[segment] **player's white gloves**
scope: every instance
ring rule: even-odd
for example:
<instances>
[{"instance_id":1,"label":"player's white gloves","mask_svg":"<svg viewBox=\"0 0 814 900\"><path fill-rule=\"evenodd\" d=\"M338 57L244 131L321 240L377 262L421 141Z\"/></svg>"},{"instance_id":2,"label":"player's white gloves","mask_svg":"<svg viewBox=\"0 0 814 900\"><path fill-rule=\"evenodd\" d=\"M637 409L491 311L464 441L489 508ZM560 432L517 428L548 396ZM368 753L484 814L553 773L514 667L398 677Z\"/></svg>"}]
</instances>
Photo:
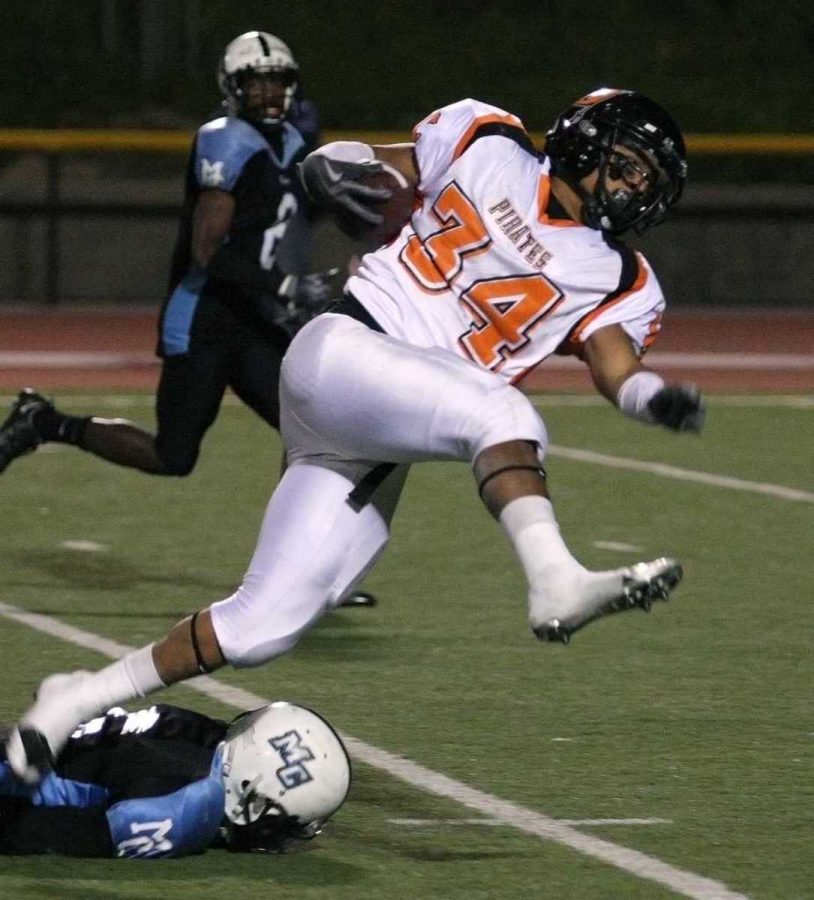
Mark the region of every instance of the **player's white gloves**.
<instances>
[{"instance_id":1,"label":"player's white gloves","mask_svg":"<svg viewBox=\"0 0 814 900\"><path fill-rule=\"evenodd\" d=\"M656 392L646 405L655 422L673 430L697 432L701 431L705 420L706 404L698 389L691 385L666 385Z\"/></svg>"},{"instance_id":2,"label":"player's white gloves","mask_svg":"<svg viewBox=\"0 0 814 900\"><path fill-rule=\"evenodd\" d=\"M330 212L350 217L371 226L381 225L384 217L373 207L391 198L391 192L385 188L376 188L361 183L362 178L384 171L381 163L373 159L355 162L333 159L320 152L313 152L299 165L299 174L306 191L316 204Z\"/></svg>"}]
</instances>

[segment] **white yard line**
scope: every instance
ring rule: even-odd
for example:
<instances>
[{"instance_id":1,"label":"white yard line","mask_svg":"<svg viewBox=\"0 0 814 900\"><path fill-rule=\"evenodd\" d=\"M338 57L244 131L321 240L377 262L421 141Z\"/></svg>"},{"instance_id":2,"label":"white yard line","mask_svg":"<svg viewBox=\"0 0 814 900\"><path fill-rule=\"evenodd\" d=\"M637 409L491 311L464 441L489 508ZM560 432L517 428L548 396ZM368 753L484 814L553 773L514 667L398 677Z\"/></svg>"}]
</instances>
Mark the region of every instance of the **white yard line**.
<instances>
[{"instance_id":1,"label":"white yard line","mask_svg":"<svg viewBox=\"0 0 814 900\"><path fill-rule=\"evenodd\" d=\"M82 539L70 539L59 542L63 548L79 552L93 553L104 552L108 549L106 546L94 541Z\"/></svg>"},{"instance_id":2,"label":"white yard line","mask_svg":"<svg viewBox=\"0 0 814 900\"><path fill-rule=\"evenodd\" d=\"M704 484L720 488L761 494L797 502L814 502L814 492L771 483L759 482L683 468L666 464L625 458L583 449L550 444L547 453L552 456L614 468L645 472L667 478ZM105 406L118 409L154 405L154 400L151 394L134 395L66 396L64 406L68 407L79 404ZM730 405L781 406L804 409L814 408L814 397L789 395L772 397L714 397L712 404ZM554 405L563 406L604 405L608 402L601 398L563 395L536 397L536 406ZM222 402L231 406L242 405L237 397L228 394ZM0 404L5 399L0 395Z\"/></svg>"},{"instance_id":3,"label":"white yard line","mask_svg":"<svg viewBox=\"0 0 814 900\"><path fill-rule=\"evenodd\" d=\"M601 549L605 549L618 552L629 553L640 553L644 549L634 544L615 541L607 541L597 540L592 542L594 547Z\"/></svg>"},{"instance_id":4,"label":"white yard line","mask_svg":"<svg viewBox=\"0 0 814 900\"><path fill-rule=\"evenodd\" d=\"M551 444L546 452L552 456L614 468L645 472L668 478L705 484L716 487L761 494L799 502L814 502L814 493L803 490L770 483L757 482L682 468L665 464L636 460L575 448L566 447Z\"/></svg>"},{"instance_id":5,"label":"white yard line","mask_svg":"<svg viewBox=\"0 0 814 900\"><path fill-rule=\"evenodd\" d=\"M387 823L411 827L430 827L449 826L453 827L466 826L505 827L507 823L501 820L492 818L455 818L433 819L401 818L387 819ZM559 819L553 820L560 824L572 826L600 826L672 824L672 820L656 817L645 818L611 818Z\"/></svg>"},{"instance_id":6,"label":"white yard line","mask_svg":"<svg viewBox=\"0 0 814 900\"><path fill-rule=\"evenodd\" d=\"M436 796L451 799L487 817L531 835L563 845L640 878L657 883L683 896L697 900L749 900L745 896L729 889L725 884L673 866L649 855L579 831L544 814L471 787L405 758L376 747L344 733L343 738L352 756L413 786ZM0 615L52 636L115 659L130 651L130 647L71 626L51 617L27 612L0 601ZM269 702L266 698L222 683L212 677L202 676L188 682L185 686L240 710L256 708Z\"/></svg>"}]
</instances>

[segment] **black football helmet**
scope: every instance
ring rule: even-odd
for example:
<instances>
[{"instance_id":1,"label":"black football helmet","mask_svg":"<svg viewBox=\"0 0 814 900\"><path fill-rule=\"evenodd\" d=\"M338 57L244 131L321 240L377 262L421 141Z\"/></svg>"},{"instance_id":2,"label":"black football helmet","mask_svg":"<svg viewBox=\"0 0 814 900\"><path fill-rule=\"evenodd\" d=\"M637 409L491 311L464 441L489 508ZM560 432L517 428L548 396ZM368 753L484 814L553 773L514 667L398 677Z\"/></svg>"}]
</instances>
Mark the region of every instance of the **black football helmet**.
<instances>
[{"instance_id":1,"label":"black football helmet","mask_svg":"<svg viewBox=\"0 0 814 900\"><path fill-rule=\"evenodd\" d=\"M686 178L686 149L680 129L672 117L655 101L635 91L601 88L582 98L562 113L547 134L544 152L552 161L552 172L567 182L583 199L582 221L588 226L616 235L633 228L638 235L662 221L669 209L681 196ZM615 180L625 177L626 166L640 176L640 186L632 189L608 190L608 176ZM597 185L591 193L579 183L583 177L598 169ZM627 149L630 154L618 153L619 147Z\"/></svg>"}]
</instances>

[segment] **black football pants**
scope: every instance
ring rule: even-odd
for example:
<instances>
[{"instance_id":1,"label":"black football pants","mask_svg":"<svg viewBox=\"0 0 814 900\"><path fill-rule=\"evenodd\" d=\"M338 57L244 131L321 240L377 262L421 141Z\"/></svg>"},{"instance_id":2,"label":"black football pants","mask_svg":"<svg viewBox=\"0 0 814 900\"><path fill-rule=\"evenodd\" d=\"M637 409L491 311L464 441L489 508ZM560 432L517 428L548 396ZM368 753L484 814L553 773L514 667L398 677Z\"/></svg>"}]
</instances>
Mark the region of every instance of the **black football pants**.
<instances>
[{"instance_id":1,"label":"black football pants","mask_svg":"<svg viewBox=\"0 0 814 900\"><path fill-rule=\"evenodd\" d=\"M165 358L156 399L158 430L155 447L169 475L186 475L194 468L204 435L216 419L226 388L231 387L239 398L274 428L279 430L279 381L280 365L290 339L284 332L238 314L220 299L204 295L200 298L192 326L188 353Z\"/></svg>"}]
</instances>

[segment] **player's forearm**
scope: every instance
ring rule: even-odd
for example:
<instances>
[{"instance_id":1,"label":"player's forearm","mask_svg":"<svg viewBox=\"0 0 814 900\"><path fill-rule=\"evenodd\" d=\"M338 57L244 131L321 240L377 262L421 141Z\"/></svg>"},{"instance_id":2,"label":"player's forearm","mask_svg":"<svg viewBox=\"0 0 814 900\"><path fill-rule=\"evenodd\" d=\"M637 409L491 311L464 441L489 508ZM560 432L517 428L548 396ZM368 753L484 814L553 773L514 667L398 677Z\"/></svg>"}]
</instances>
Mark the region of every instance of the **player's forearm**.
<instances>
[{"instance_id":1,"label":"player's forearm","mask_svg":"<svg viewBox=\"0 0 814 900\"><path fill-rule=\"evenodd\" d=\"M191 258L193 266L199 269L203 270L207 269L222 243L224 235L219 235L214 232L206 232L208 233L196 235L196 239L193 241L191 249Z\"/></svg>"},{"instance_id":2,"label":"player's forearm","mask_svg":"<svg viewBox=\"0 0 814 900\"><path fill-rule=\"evenodd\" d=\"M706 404L698 389L694 385L678 384L666 384L659 374L643 369L634 374L621 385L617 398L617 404L622 412L642 422L661 425L672 430L699 432L702 428L705 420Z\"/></svg>"},{"instance_id":3,"label":"player's forearm","mask_svg":"<svg viewBox=\"0 0 814 900\"><path fill-rule=\"evenodd\" d=\"M418 170L415 155L415 143L402 143L401 144L379 145L374 145L373 149L377 159L397 169L411 183L416 183L418 179Z\"/></svg>"},{"instance_id":4,"label":"player's forearm","mask_svg":"<svg viewBox=\"0 0 814 900\"><path fill-rule=\"evenodd\" d=\"M654 372L641 368L632 373L617 386L614 402L623 413L630 417L649 424L656 423L650 408L650 402L665 385L664 379Z\"/></svg>"},{"instance_id":5,"label":"player's forearm","mask_svg":"<svg viewBox=\"0 0 814 900\"><path fill-rule=\"evenodd\" d=\"M202 270L206 270L231 229L236 204L233 195L225 191L212 189L202 192L197 201L194 212L191 245L190 251L193 265Z\"/></svg>"},{"instance_id":6,"label":"player's forearm","mask_svg":"<svg viewBox=\"0 0 814 900\"><path fill-rule=\"evenodd\" d=\"M614 325L597 330L585 343L584 352L594 383L599 391L626 415L644 423L661 425L673 430L700 431L704 422L705 404L698 390L694 386L677 384L668 385L660 375L647 369L641 364L630 340L620 326Z\"/></svg>"}]
</instances>

